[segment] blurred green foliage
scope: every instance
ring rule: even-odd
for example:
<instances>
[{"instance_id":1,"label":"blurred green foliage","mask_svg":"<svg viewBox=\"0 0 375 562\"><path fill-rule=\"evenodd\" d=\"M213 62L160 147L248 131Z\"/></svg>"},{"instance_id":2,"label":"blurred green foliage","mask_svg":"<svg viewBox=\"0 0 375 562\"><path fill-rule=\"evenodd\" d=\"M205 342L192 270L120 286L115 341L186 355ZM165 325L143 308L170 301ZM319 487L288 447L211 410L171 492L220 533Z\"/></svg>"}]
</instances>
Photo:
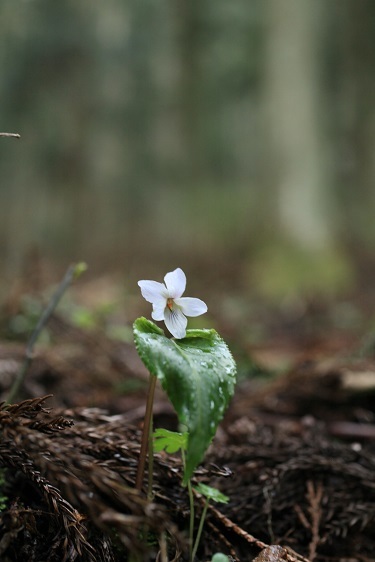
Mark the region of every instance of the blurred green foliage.
<instances>
[{"instance_id":1,"label":"blurred green foliage","mask_svg":"<svg viewBox=\"0 0 375 562\"><path fill-rule=\"evenodd\" d=\"M293 258L278 265L283 270L301 254L302 267L291 266L290 275L297 284L307 259L314 271L318 254L327 247L317 271L325 270L326 256L337 254L332 263L361 258L356 248L372 248L375 235L373 216L374 195L375 99L371 94L375 83L375 4L369 0L284 0L281 13L279 0L181 0L174 2L143 0L110 0L99 4L84 0L53 2L49 0L1 0L0 7L0 130L21 133L21 141L0 138L0 255L10 275L18 270L28 249L38 247L42 255L57 262L84 259L98 267L123 267L130 275L142 260L150 268L161 261L172 267L189 258L209 269L218 258L229 265L241 262L245 279L254 257L272 242L277 250L280 241L293 252ZM323 279L337 287L350 283L350 269L345 264L332 267L344 280L336 282L336 272ZM273 284L276 261L271 259Z\"/></svg>"}]
</instances>

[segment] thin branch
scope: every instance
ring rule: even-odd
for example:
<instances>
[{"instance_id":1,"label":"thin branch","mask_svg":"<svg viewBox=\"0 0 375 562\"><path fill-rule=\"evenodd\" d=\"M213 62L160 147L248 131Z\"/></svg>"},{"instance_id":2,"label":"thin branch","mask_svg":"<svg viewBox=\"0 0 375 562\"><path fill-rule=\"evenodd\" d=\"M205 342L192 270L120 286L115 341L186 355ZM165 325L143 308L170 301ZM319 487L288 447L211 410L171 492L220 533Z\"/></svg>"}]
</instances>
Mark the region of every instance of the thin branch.
<instances>
[{"instance_id":1,"label":"thin branch","mask_svg":"<svg viewBox=\"0 0 375 562\"><path fill-rule=\"evenodd\" d=\"M21 138L20 134L14 133L10 133L0 132L0 137L17 138L17 139Z\"/></svg>"},{"instance_id":2,"label":"thin branch","mask_svg":"<svg viewBox=\"0 0 375 562\"><path fill-rule=\"evenodd\" d=\"M324 491L321 482L318 482L315 487L313 482L309 480L307 483L307 492L306 497L309 503L308 508L311 520L311 532L312 536L309 548L309 558L312 562L316 558L317 548L321 541L319 532L322 516L322 511L321 504Z\"/></svg>"},{"instance_id":3,"label":"thin branch","mask_svg":"<svg viewBox=\"0 0 375 562\"><path fill-rule=\"evenodd\" d=\"M25 378L33 359L34 347L39 337L41 332L58 304L61 298L71 283L86 269L86 265L82 263L74 264L69 267L57 289L51 298L47 306L42 313L36 326L32 333L27 345L25 352L25 356L23 364L10 390L7 400L8 404L13 402L17 396L24 382Z\"/></svg>"}]
</instances>

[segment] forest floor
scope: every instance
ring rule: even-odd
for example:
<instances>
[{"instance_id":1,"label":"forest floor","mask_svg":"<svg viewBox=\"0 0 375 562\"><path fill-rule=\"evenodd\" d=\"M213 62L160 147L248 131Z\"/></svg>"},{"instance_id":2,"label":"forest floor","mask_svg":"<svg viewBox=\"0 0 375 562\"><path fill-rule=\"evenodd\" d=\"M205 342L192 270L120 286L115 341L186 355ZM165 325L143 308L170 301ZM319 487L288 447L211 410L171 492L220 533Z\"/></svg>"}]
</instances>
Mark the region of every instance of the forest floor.
<instances>
[{"instance_id":1,"label":"forest floor","mask_svg":"<svg viewBox=\"0 0 375 562\"><path fill-rule=\"evenodd\" d=\"M234 561L279 562L283 560L319 562L375 562L375 338L361 329L365 322L343 319L366 316L366 306L359 312L342 303L323 303L311 300L292 314L257 308L251 324L263 333L255 343L244 332L244 323L218 318L216 327L228 343L239 365L237 391L201 467L196 472L195 480L217 487L230 498L228 505L216 504L210 507L197 559L208 562L216 551L226 553ZM189 505L186 489L181 486L181 463L179 457L157 453L154 464L154 496L151 503L134 490L134 485L148 377L131 341L131 321L123 332L109 325L102 311L94 317L86 298L93 288L82 286L75 298L86 295L85 308L55 312L37 349L19 399L12 407L3 406L0 412L1 441L0 446L0 559L4 562L23 560L38 562L152 560L187 560L187 529L189 525ZM30 328L39 312L38 299L15 291L2 307L0 353L0 389L3 401L23 363L27 339L21 330ZM154 426L176 429L176 416L161 389L156 390ZM201 499L197 496L198 516L202 508Z\"/></svg>"}]
</instances>

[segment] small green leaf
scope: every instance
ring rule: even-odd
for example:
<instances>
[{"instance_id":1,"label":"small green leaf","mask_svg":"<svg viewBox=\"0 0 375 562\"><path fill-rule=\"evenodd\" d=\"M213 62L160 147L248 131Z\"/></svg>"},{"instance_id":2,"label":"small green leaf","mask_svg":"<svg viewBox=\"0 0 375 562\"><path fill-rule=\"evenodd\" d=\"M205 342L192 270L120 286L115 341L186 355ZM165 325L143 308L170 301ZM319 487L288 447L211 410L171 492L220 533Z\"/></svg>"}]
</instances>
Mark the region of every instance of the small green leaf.
<instances>
[{"instance_id":1,"label":"small green leaf","mask_svg":"<svg viewBox=\"0 0 375 562\"><path fill-rule=\"evenodd\" d=\"M228 556L222 553L217 553L212 557L211 562L229 562L229 560Z\"/></svg>"},{"instance_id":2,"label":"small green leaf","mask_svg":"<svg viewBox=\"0 0 375 562\"><path fill-rule=\"evenodd\" d=\"M226 503L229 501L229 497L223 494L217 489L206 485L202 483L197 483L199 484L193 488L197 491L197 492L205 497L210 500L212 500L219 503Z\"/></svg>"},{"instance_id":3,"label":"small green leaf","mask_svg":"<svg viewBox=\"0 0 375 562\"><path fill-rule=\"evenodd\" d=\"M236 366L228 347L215 330L188 330L184 339L176 340L167 338L162 330L145 318L140 318L135 321L133 328L136 347L140 357L150 372L159 379L177 413L180 423L186 425L189 433L186 456L184 483L190 478L196 467L202 460L205 452L216 432L218 425L222 419L230 399L233 395L236 377Z\"/></svg>"},{"instance_id":4,"label":"small green leaf","mask_svg":"<svg viewBox=\"0 0 375 562\"><path fill-rule=\"evenodd\" d=\"M157 428L153 434L154 438L154 451L157 452L164 450L168 453L171 454L175 453L181 449L186 450L187 446L188 434L187 432L183 433L179 433L170 431L163 428Z\"/></svg>"},{"instance_id":5,"label":"small green leaf","mask_svg":"<svg viewBox=\"0 0 375 562\"><path fill-rule=\"evenodd\" d=\"M76 279L80 277L88 268L87 264L84 262L80 262L74 265L74 278Z\"/></svg>"}]
</instances>

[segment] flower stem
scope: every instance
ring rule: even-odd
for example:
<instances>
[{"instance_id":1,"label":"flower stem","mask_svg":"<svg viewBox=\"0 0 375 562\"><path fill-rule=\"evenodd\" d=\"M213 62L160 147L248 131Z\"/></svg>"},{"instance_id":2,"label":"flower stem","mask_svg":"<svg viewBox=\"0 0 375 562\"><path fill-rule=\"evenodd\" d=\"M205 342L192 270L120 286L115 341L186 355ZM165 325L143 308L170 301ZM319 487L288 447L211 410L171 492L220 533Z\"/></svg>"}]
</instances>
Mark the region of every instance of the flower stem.
<instances>
[{"instance_id":1,"label":"flower stem","mask_svg":"<svg viewBox=\"0 0 375 562\"><path fill-rule=\"evenodd\" d=\"M137 490L141 490L142 486L148 447L150 442L150 432L152 417L154 396L157 378L150 374L149 381L149 386L146 407L142 436L140 453L138 465L136 478L136 482L135 486Z\"/></svg>"},{"instance_id":2,"label":"flower stem","mask_svg":"<svg viewBox=\"0 0 375 562\"><path fill-rule=\"evenodd\" d=\"M191 562L193 562L198 548L201 537L202 532L206 516L209 502L209 498L206 498L206 500L202 513L200 521L194 546L191 557Z\"/></svg>"},{"instance_id":3,"label":"flower stem","mask_svg":"<svg viewBox=\"0 0 375 562\"><path fill-rule=\"evenodd\" d=\"M194 511L194 500L191 482L189 478L187 485L189 496L190 509L190 513L189 536L189 542L190 558L190 562L193 562L194 557L193 552L194 529L195 514Z\"/></svg>"},{"instance_id":4,"label":"flower stem","mask_svg":"<svg viewBox=\"0 0 375 562\"><path fill-rule=\"evenodd\" d=\"M148 482L147 499L152 502L153 496L153 471L154 461L153 430L153 419L151 415L149 431L148 442ZM155 378L155 382L157 377L152 377Z\"/></svg>"}]
</instances>

